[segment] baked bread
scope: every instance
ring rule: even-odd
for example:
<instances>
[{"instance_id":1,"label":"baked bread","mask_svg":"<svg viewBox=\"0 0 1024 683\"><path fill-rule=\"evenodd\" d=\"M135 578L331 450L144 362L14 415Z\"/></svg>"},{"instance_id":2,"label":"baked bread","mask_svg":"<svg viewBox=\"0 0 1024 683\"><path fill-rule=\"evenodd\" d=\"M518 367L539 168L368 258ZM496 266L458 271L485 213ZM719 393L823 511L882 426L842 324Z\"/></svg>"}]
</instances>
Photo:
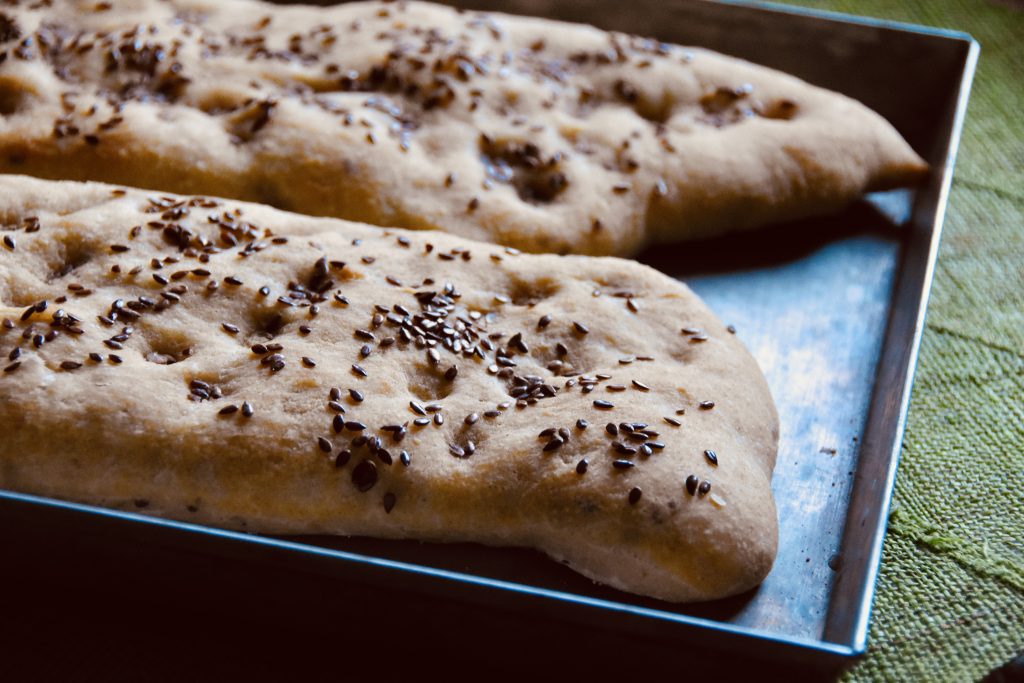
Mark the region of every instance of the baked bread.
<instances>
[{"instance_id":1,"label":"baked bread","mask_svg":"<svg viewBox=\"0 0 1024 683\"><path fill-rule=\"evenodd\" d=\"M433 228L535 252L629 255L650 243L702 237L836 210L867 191L907 184L925 173L925 164L884 119L853 100L772 70L700 49L681 47L549 20L465 12L426 3L353 3L330 8L282 7L246 0L60 0L52 3L16 3L0 13L0 171L60 179L98 180L184 193L201 193L261 202L299 212L416 229Z\"/></svg>"},{"instance_id":2,"label":"baked bread","mask_svg":"<svg viewBox=\"0 0 1024 683\"><path fill-rule=\"evenodd\" d=\"M772 565L778 537L770 480L777 447L777 417L767 386L753 358L688 288L648 267L620 259L526 254L441 233L386 230L229 201L150 194L103 185L0 177L0 487L254 532L361 535L535 547L602 584L671 601L706 600L745 591L762 580Z\"/></svg>"}]
</instances>

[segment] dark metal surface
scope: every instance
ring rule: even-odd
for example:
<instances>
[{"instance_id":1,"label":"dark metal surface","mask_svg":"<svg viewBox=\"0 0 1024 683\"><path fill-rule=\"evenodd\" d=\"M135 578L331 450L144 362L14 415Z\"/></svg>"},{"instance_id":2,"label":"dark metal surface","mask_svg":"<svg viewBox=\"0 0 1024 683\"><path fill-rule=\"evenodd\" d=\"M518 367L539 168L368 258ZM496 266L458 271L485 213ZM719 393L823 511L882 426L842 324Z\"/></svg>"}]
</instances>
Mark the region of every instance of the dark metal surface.
<instances>
[{"instance_id":1,"label":"dark metal surface","mask_svg":"<svg viewBox=\"0 0 1024 683\"><path fill-rule=\"evenodd\" d=\"M726 322L732 322L765 371L779 409L783 429L774 483L781 523L780 551L774 570L758 591L734 599L681 608L599 587L533 552L463 545L446 546L361 539L265 539L0 492L0 526L72 525L97 539L187 548L192 552L249 559L278 571L301 569L447 600L475 603L503 612L573 622L663 647L665 652L684 639L773 657L820 661L857 655L866 645L868 616L923 317L961 122L978 47L970 37L735 3L585 0L574 2L476 0L467 6L577 20L684 44L701 45L786 70L815 83L849 94L888 117L936 169L926 187L873 196L839 215L645 254L640 259L690 284Z\"/></svg>"}]
</instances>

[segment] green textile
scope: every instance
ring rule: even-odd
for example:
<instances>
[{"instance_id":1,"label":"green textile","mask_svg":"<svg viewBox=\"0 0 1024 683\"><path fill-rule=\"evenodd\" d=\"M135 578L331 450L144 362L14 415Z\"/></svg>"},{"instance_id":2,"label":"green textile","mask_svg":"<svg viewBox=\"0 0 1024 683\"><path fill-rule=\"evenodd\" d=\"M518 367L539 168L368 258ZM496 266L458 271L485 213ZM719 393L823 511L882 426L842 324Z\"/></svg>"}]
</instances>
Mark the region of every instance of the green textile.
<instances>
[{"instance_id":1,"label":"green textile","mask_svg":"<svg viewBox=\"0 0 1024 683\"><path fill-rule=\"evenodd\" d=\"M960 151L928 314L874 608L868 656L844 676L849 681L884 680L964 681L980 679L1024 650L1024 3L1019 0L920 0L911 3L888 0L793 0L793 4L960 30L970 33L983 46Z\"/></svg>"}]
</instances>

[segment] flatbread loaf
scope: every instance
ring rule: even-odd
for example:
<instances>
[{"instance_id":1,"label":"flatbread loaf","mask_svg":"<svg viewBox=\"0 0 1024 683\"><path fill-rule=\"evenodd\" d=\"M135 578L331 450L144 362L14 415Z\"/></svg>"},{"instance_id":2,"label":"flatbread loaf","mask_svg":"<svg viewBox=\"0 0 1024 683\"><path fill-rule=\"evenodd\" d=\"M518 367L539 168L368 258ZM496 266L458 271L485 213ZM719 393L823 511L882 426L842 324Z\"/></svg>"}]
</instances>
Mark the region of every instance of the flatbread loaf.
<instances>
[{"instance_id":1,"label":"flatbread loaf","mask_svg":"<svg viewBox=\"0 0 1024 683\"><path fill-rule=\"evenodd\" d=\"M246 0L59 0L53 3L19 3L0 11L0 171L60 179L98 180L183 193L200 193L261 202L299 212L416 229L433 228L535 252L628 255L651 243L695 238L833 211L866 192L911 183L925 172L925 164L886 121L856 101L766 68L710 52L554 21L455 10L427 3L352 3L330 8L282 7Z\"/></svg>"},{"instance_id":2,"label":"flatbread loaf","mask_svg":"<svg viewBox=\"0 0 1024 683\"><path fill-rule=\"evenodd\" d=\"M671 601L703 600L742 592L764 579L776 553L777 523L770 482L777 446L777 416L765 382L752 356L687 287L643 265L612 258L534 255L438 233L385 230L334 219L311 218L233 201L155 194L103 185L0 177L0 487L253 532L360 535L534 547L602 584Z\"/></svg>"}]
</instances>

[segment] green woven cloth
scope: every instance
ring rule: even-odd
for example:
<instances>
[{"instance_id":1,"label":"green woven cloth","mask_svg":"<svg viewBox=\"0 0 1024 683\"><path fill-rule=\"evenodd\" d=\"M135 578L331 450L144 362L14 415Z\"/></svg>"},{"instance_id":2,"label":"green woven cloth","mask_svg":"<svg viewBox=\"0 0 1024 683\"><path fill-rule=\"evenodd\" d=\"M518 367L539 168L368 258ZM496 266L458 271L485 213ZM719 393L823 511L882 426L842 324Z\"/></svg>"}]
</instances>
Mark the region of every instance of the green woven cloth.
<instances>
[{"instance_id":1,"label":"green woven cloth","mask_svg":"<svg viewBox=\"0 0 1024 683\"><path fill-rule=\"evenodd\" d=\"M925 330L874 608L868 657L846 674L847 680L975 681L1024 651L1024 3L1020 0L939 0L908 2L885 0L793 0L805 6L961 30L972 34L983 46L955 175Z\"/></svg>"}]
</instances>

